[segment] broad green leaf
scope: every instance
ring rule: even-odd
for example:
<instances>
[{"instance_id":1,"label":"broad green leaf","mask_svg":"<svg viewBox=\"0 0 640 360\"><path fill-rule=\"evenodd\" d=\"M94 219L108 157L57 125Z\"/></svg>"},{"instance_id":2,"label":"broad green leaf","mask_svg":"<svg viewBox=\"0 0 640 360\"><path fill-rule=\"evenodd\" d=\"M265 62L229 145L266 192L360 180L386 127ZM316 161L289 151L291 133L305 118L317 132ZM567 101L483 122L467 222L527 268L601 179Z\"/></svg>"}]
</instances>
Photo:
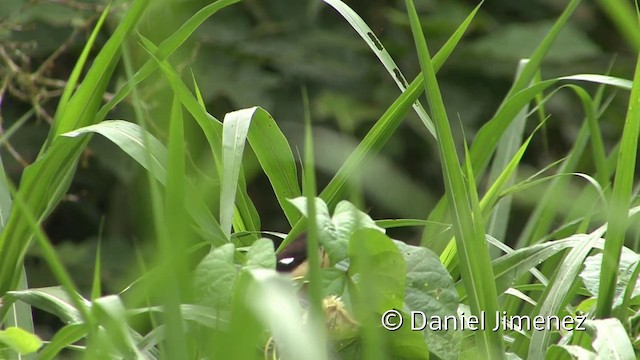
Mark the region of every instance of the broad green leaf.
<instances>
[{"instance_id":1,"label":"broad green leaf","mask_svg":"<svg viewBox=\"0 0 640 360\"><path fill-rule=\"evenodd\" d=\"M327 297L332 295L340 297L344 297L348 279L347 273L343 270L333 267L329 268L322 269L323 290Z\"/></svg>"},{"instance_id":2,"label":"broad green leaf","mask_svg":"<svg viewBox=\"0 0 640 360\"><path fill-rule=\"evenodd\" d=\"M547 351L545 359L552 360L560 359L575 360L594 360L598 359L597 354L582 347L575 345L552 345Z\"/></svg>"},{"instance_id":3,"label":"broad green leaf","mask_svg":"<svg viewBox=\"0 0 640 360\"><path fill-rule=\"evenodd\" d=\"M329 215L327 206L322 199L316 198L316 217L320 234L320 241L328 255L331 263L333 265L347 258L348 247L349 239L354 232L359 229L366 228L373 229L384 233L384 229L378 227L372 219L365 213L359 210L352 204L347 201L341 201L336 207L333 216ZM301 198L303 197L290 200L300 211L305 216L307 216L306 204L307 204L306 198Z\"/></svg>"},{"instance_id":4,"label":"broad green leaf","mask_svg":"<svg viewBox=\"0 0 640 360\"><path fill-rule=\"evenodd\" d=\"M401 312L404 319L404 324L398 330L392 331L386 331L385 329L384 335L393 356L405 359L429 359L429 350L437 354L431 346L431 342L425 342L424 334L422 332L411 329L409 320L411 316L405 312ZM455 358L458 359L457 355Z\"/></svg>"},{"instance_id":5,"label":"broad green leaf","mask_svg":"<svg viewBox=\"0 0 640 360\"><path fill-rule=\"evenodd\" d=\"M615 308L621 305L626 288L633 272L640 261L640 256L627 248L623 248L619 264L617 279L617 283L614 289L613 307ZM587 258L584 263L585 266L580 276L586 288L594 297L598 298L599 284L601 271L602 259L603 255L600 253ZM637 281L630 298L632 299L640 295L640 287Z\"/></svg>"},{"instance_id":6,"label":"broad green leaf","mask_svg":"<svg viewBox=\"0 0 640 360\"><path fill-rule=\"evenodd\" d=\"M402 309L405 290L405 281L407 270L407 264L398 248L389 237L382 233L373 229L364 228L353 232L349 242L348 253L351 264L348 273L352 279L357 278L359 282L355 286L361 294L376 312L383 313L390 309ZM367 279L372 282L366 284Z\"/></svg>"},{"instance_id":7,"label":"broad green leaf","mask_svg":"<svg viewBox=\"0 0 640 360\"><path fill-rule=\"evenodd\" d=\"M399 241L394 241L404 258L407 265L405 292L405 309L409 311L420 311L431 316L436 316L442 318L449 316L457 317L458 297L452 278L441 263L437 255L430 250L422 247L411 246ZM423 332L424 337L430 351L442 359L458 359L460 351L461 337L462 333L454 329L434 331L427 327Z\"/></svg>"},{"instance_id":8,"label":"broad green leaf","mask_svg":"<svg viewBox=\"0 0 640 360\"><path fill-rule=\"evenodd\" d=\"M8 346L19 354L29 354L37 351L42 346L42 342L39 337L18 327L9 327L4 330L0 330L0 342Z\"/></svg>"},{"instance_id":9,"label":"broad green leaf","mask_svg":"<svg viewBox=\"0 0 640 360\"><path fill-rule=\"evenodd\" d=\"M255 241L251 246L248 251L246 255L246 259L245 266L253 266L271 269L275 269L276 263L276 258L273 243L271 239L262 238Z\"/></svg>"},{"instance_id":10,"label":"broad green leaf","mask_svg":"<svg viewBox=\"0 0 640 360\"><path fill-rule=\"evenodd\" d=\"M632 344L626 331L619 319L615 318L610 318L606 319L602 319L588 320L585 325L594 329L595 333L593 343L593 347L599 359L611 359L632 360L636 358Z\"/></svg>"},{"instance_id":11,"label":"broad green leaf","mask_svg":"<svg viewBox=\"0 0 640 360\"><path fill-rule=\"evenodd\" d=\"M235 248L233 244L225 244L213 250L203 258L196 268L194 274L194 286L196 294L196 300L198 304L205 305L215 308L227 309L230 305L234 287L238 275L238 271L234 262L234 256Z\"/></svg>"},{"instance_id":12,"label":"broad green leaf","mask_svg":"<svg viewBox=\"0 0 640 360\"><path fill-rule=\"evenodd\" d=\"M320 235L320 238L335 238L335 227L332 223L330 214L326 203L322 199L316 198L315 201L316 217L316 221ZM307 200L304 196L288 200L298 209L302 215L306 217L308 216Z\"/></svg>"}]
</instances>

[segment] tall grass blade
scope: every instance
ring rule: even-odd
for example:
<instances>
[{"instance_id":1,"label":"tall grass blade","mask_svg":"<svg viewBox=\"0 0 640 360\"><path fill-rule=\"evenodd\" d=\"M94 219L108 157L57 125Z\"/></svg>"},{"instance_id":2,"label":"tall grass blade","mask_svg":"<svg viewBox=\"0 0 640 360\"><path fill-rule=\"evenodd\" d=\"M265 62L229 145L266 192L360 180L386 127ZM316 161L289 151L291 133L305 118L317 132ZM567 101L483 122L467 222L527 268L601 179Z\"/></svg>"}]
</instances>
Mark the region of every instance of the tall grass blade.
<instances>
[{"instance_id":1,"label":"tall grass blade","mask_svg":"<svg viewBox=\"0 0 640 360\"><path fill-rule=\"evenodd\" d=\"M309 267L308 277L309 281L309 289L311 320L309 325L313 327L317 328L318 338L315 340L322 346L323 353L318 355L321 358L327 358L326 347L321 345L326 344L326 331L324 331L325 317L322 304L324 296L323 291L323 281L321 273L321 262L320 242L319 238L320 234L319 225L316 219L316 189L315 166L311 121L308 96L305 90L303 93L303 102L305 109L305 127L304 178L304 194L307 204L307 218L312 220L308 222L307 237L307 256Z\"/></svg>"},{"instance_id":2,"label":"tall grass blade","mask_svg":"<svg viewBox=\"0 0 640 360\"><path fill-rule=\"evenodd\" d=\"M54 138L46 152L40 154L35 163L26 168L23 174L18 195L23 198L24 207L14 208L7 224L0 236L0 258L4 260L0 265L0 296L16 285L20 264L33 234L33 230L22 212L29 211L36 220L44 218L60 200L67 189L77 161L87 141L71 141ZM95 119L95 114L119 57L120 46L135 26L149 0L139 0L134 2L125 17L97 56L80 87L70 99L63 114L60 114L59 121L55 131L56 135L93 123Z\"/></svg>"},{"instance_id":3,"label":"tall grass blade","mask_svg":"<svg viewBox=\"0 0 640 360\"><path fill-rule=\"evenodd\" d=\"M422 29L413 2L408 0L406 1L412 31L419 58L432 115L435 122L446 193L460 260L461 275L469 297L469 304L473 314L479 316L484 312L494 315L498 310L497 296L488 249L485 241L483 220L479 218L473 219L471 200L478 197L474 187L468 189L465 183L446 112ZM499 359L504 358L504 350L502 331L489 331L485 330L476 332L476 347L480 358ZM495 319L488 319L487 328L494 329Z\"/></svg>"},{"instance_id":4,"label":"tall grass blade","mask_svg":"<svg viewBox=\"0 0 640 360\"><path fill-rule=\"evenodd\" d=\"M638 155L638 140L640 132L640 53L636 65L634 79L630 97L628 110L623 131L616 169L612 195L609 208L608 221L609 228L607 232L600 277L599 295L597 305L597 316L603 319L611 315L615 287L621 252L625 239L625 234L629 222L627 214L631 203L636 160Z\"/></svg>"}]
</instances>

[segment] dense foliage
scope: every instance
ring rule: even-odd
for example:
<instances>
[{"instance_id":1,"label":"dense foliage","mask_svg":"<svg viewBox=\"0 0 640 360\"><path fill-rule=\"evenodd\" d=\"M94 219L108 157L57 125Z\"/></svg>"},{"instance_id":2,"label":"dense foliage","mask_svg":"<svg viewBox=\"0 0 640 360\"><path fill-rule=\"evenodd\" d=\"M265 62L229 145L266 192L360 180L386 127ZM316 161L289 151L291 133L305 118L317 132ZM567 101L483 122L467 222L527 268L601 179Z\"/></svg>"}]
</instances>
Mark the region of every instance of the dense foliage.
<instances>
[{"instance_id":1,"label":"dense foliage","mask_svg":"<svg viewBox=\"0 0 640 360\"><path fill-rule=\"evenodd\" d=\"M3 146L0 191L0 281L3 358L282 358L286 359L487 358L637 358L640 255L636 169L640 124L638 62L640 26L632 8L622 0L582 3L578 0L474 4L464 1L282 1L219 0L209 4L198 1L36 1L10 0L0 3L0 138ZM275 271L277 253L307 230L309 270L305 277L292 279Z\"/></svg>"}]
</instances>

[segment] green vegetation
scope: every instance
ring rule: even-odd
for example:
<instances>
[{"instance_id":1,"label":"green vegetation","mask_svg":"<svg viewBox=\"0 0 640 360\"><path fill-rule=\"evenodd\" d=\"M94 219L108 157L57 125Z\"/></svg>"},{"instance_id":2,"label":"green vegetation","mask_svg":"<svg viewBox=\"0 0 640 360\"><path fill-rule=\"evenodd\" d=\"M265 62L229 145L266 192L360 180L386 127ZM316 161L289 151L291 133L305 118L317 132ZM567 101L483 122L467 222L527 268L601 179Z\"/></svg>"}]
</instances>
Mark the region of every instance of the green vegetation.
<instances>
[{"instance_id":1,"label":"green vegetation","mask_svg":"<svg viewBox=\"0 0 640 360\"><path fill-rule=\"evenodd\" d=\"M640 241L637 160L640 125L640 15L623 0L600 0L597 14L606 14L633 53L631 71L617 78L606 66L597 73L557 71L553 77L544 76L547 58L575 60L596 50L569 24L582 4L571 0L525 54L509 87L479 126L450 111L441 73L457 50L494 52L496 59L467 59L477 76L500 59L508 62L526 28L503 30L465 47L465 37L483 17L485 3L466 10L444 38L430 35L430 21L421 13L430 6L409 0L386 11L408 37L393 50L359 14L341 0L273 7L285 16L303 8L301 35L267 20L256 30L242 20L241 5L259 19L269 18L265 6L252 1L218 0L200 8L178 1L131 0L100 6L95 2L67 1L65 6L48 8L11 1L0 6L1 12L51 25L56 10L71 9L66 20L93 29L62 84L46 77L47 69L28 72L16 58L38 57L11 46L15 29L1 27L2 94L31 104L25 114L1 107L11 126L2 132L3 158L27 165L17 179L0 164L0 358L15 359L592 359L636 359L640 353ZM94 248L67 248L52 239L51 219L73 194L94 148L119 177L132 181L117 213L96 216L100 225ZM354 82L361 55L348 49L366 49L382 64L375 76L392 79L376 88L384 99L370 106L361 97L340 95L344 88L368 86ZM306 230L309 272L302 279L276 273L276 254ZM531 165L528 154L553 145L554 103L561 103L579 123L561 129L575 132L569 147ZM52 122L29 163L11 146L35 115ZM332 8L360 39L356 42L309 29L321 10ZM417 187L402 165L419 165L426 158L438 172L442 191ZM337 140L314 117L335 118L337 129L358 143ZM41 259L54 281L46 286L33 286L40 280L30 258ZM367 210L369 196L388 206L394 218L379 218ZM286 102L267 95L285 81L271 73L302 79L281 94ZM284 105L291 107L289 116L305 120L291 130L275 114ZM346 53L291 47L293 42L307 39L311 45L325 43ZM224 48L210 62L196 50L208 41ZM33 311L55 318L50 335L39 332L40 320ZM383 149L395 144L406 161L392 165ZM410 57L417 75L409 82L399 68ZM338 167L327 161L330 151L342 152ZM270 34L258 43L247 35L253 30ZM322 84L328 76L345 77L345 84ZM118 250L117 236L137 240ZM223 108L252 102L224 113L222 121L215 116ZM114 221L134 225L134 231L110 226ZM52 116L47 115L51 98L59 99ZM389 91L392 80L401 91L399 96ZM108 183L110 179L97 177L87 182ZM284 239L278 247L266 235ZM421 135L405 137L407 128ZM406 52L398 62L393 51ZM356 60L341 68L352 54ZM58 86L55 96L46 88ZM223 93L226 103L212 94Z\"/></svg>"}]
</instances>

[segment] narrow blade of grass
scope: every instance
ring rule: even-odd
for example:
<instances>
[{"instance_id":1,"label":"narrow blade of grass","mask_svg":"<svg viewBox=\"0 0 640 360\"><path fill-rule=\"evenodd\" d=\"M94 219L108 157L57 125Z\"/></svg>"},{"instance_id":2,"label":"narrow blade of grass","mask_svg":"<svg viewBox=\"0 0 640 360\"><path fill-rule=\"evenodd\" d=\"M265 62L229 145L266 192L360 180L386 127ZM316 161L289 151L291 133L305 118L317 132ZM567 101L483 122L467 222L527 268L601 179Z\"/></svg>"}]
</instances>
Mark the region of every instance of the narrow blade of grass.
<instances>
[{"instance_id":1,"label":"narrow blade of grass","mask_svg":"<svg viewBox=\"0 0 640 360\"><path fill-rule=\"evenodd\" d=\"M59 101L53 125L47 139L47 143L51 142L55 136L59 134L57 128L60 121L59 117L65 113L66 106L71 97L74 92L82 71L87 61L90 52L109 12L111 8L111 4L108 4L99 19L84 47L82 52L71 73ZM46 145L42 147L46 150Z\"/></svg>"},{"instance_id":2,"label":"narrow blade of grass","mask_svg":"<svg viewBox=\"0 0 640 360\"><path fill-rule=\"evenodd\" d=\"M307 217L312 220L308 223L307 236L307 257L309 265L309 271L308 276L309 282L311 309L311 326L317 328L318 338L316 339L324 353L318 355L321 358L327 358L326 347L326 331L324 331L325 317L322 304L324 296L323 291L323 284L320 265L321 257L319 245L319 225L316 219L316 189L315 166L311 121L308 96L305 90L303 91L303 102L305 109L305 130L304 175L304 194L307 201Z\"/></svg>"},{"instance_id":3,"label":"narrow blade of grass","mask_svg":"<svg viewBox=\"0 0 640 360\"><path fill-rule=\"evenodd\" d=\"M627 214L631 203L632 191L638 147L638 139L640 132L640 53L636 65L634 79L630 97L628 110L623 131L613 187L613 191L609 209L608 220L609 229L606 236L606 243L602 262L597 310L598 317L603 318L610 316L612 308L615 287L620 258L621 250L625 240L625 233L629 222Z\"/></svg>"},{"instance_id":4,"label":"narrow blade of grass","mask_svg":"<svg viewBox=\"0 0 640 360\"><path fill-rule=\"evenodd\" d=\"M513 100L516 95L527 90L535 92L532 98L549 85L536 84L532 86L538 90L533 90L532 87L526 88L540 68L542 61L560 32L581 0L573 0L566 6L565 10L533 53L528 62L498 108L494 117L479 130L471 146L470 152L472 166L477 179L481 178L499 140L515 116L531 99L522 102ZM429 221L442 222L447 220L446 204L443 199L429 216ZM421 243L426 244L432 241L436 233L432 228L426 226ZM511 113L507 118L499 118L500 113Z\"/></svg>"},{"instance_id":5,"label":"narrow blade of grass","mask_svg":"<svg viewBox=\"0 0 640 360\"><path fill-rule=\"evenodd\" d=\"M33 232L22 212L28 210L36 220L45 217L60 200L67 189L77 161L87 141L71 141L55 138L46 152L40 154L35 163L25 169L21 181L19 193L25 204L23 210L13 209L8 222L0 237L0 258L4 260L0 265L0 296L15 285L19 267L32 236ZM134 28L149 0L138 0L133 3L128 12L98 55L79 88L70 99L63 114L59 117L59 124L55 131L56 135L93 123L95 119L95 114L119 57L120 46Z\"/></svg>"},{"instance_id":6,"label":"narrow blade of grass","mask_svg":"<svg viewBox=\"0 0 640 360\"><path fill-rule=\"evenodd\" d=\"M343 2L339 0L323 0L328 4L338 11L367 44L378 58L401 91L406 91L408 86L406 79L395 62L375 34L359 15ZM467 17L451 36L439 52L433 58L434 68L436 73L446 60L462 37L468 27L482 4L482 1ZM416 101L412 106L427 129L434 138L436 137L435 128L432 121L419 101ZM415 81L422 81L422 77L418 76Z\"/></svg>"},{"instance_id":7,"label":"narrow blade of grass","mask_svg":"<svg viewBox=\"0 0 640 360\"><path fill-rule=\"evenodd\" d=\"M164 41L160 45L154 55L160 60L163 61L176 51L196 30L203 22L220 10L224 8L240 1L241 0L219 0L206 6L200 10L184 23L180 28ZM144 80L158 68L157 64L153 59L149 59L134 75L128 82L119 89L116 93L98 112L96 116L98 120L104 119L110 111L130 93L133 87Z\"/></svg>"},{"instance_id":8,"label":"narrow blade of grass","mask_svg":"<svg viewBox=\"0 0 640 360\"><path fill-rule=\"evenodd\" d=\"M495 314L498 310L497 294L493 277L490 258L484 236L483 220L477 217L474 222L470 200L477 197L477 193L469 194L469 191L475 192L475 187L468 189L465 184L448 119L420 22L412 1L406 0L411 27L421 66L422 74L425 79L425 87L431 110L432 116L435 122L447 200L450 206L450 215L453 220L453 227L459 254L461 275L469 296L469 304L473 313L480 317L483 311L489 314ZM500 359L504 357L504 348L502 336L502 331L489 331L485 330L476 332L476 346L480 358L495 359ZM495 325L495 319L489 319L486 329L493 329Z\"/></svg>"}]
</instances>

